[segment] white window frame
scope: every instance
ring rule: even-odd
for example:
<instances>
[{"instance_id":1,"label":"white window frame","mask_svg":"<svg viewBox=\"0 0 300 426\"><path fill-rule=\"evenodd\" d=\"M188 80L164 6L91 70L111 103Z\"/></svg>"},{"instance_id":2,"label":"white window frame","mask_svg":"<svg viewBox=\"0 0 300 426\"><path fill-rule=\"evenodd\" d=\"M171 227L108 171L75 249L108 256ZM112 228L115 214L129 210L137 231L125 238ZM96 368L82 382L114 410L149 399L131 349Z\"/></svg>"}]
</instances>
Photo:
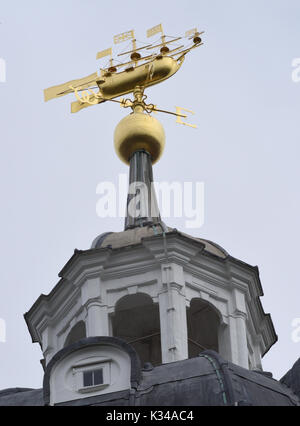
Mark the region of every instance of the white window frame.
<instances>
[{"instance_id":1,"label":"white window frame","mask_svg":"<svg viewBox=\"0 0 300 426\"><path fill-rule=\"evenodd\" d=\"M98 391L103 389L107 387L111 384L111 360L105 360L101 361L84 362L80 364L73 367L73 374L75 378L76 391L82 393L88 393ZM103 375L103 383L101 384L89 386L84 386L84 372L94 371L95 370L102 369Z\"/></svg>"}]
</instances>

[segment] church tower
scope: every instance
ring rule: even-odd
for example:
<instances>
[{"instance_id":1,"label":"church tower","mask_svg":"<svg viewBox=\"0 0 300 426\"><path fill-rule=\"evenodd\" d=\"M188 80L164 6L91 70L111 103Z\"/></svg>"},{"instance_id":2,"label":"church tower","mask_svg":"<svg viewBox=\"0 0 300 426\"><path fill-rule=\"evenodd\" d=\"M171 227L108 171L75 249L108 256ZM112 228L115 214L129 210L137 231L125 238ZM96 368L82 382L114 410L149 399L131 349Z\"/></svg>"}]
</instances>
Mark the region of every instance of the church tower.
<instances>
[{"instance_id":1,"label":"church tower","mask_svg":"<svg viewBox=\"0 0 300 426\"><path fill-rule=\"evenodd\" d=\"M263 373L261 359L277 340L270 315L264 312L261 302L263 294L258 269L232 256L216 243L189 235L167 226L160 217L153 185L152 165L162 156L165 143L165 133L159 121L151 115L155 107L145 103L144 90L150 85L159 83L172 75L180 68L187 53L202 44L198 30L187 33L191 46L172 50L160 25L148 31L149 36L161 32L160 51L150 57L142 59L133 34L125 33L115 40L132 39L131 64L120 73L111 58L109 68L101 71L101 77L86 79L45 90L46 99L75 91L77 98L72 107L73 111L114 99L126 93L133 93L133 101L119 101L133 110L116 127L114 141L117 154L129 167L129 187L124 231L118 232L107 232L96 237L88 250L76 250L59 274L60 279L49 295L41 295L25 316L33 342L39 343L43 354L42 364L44 369L43 397L45 405L251 405L263 397L258 390L263 386L269 389L271 399L292 405L299 403L296 396ZM80 91L95 83L99 88L99 94L93 92L86 98L79 97Z\"/></svg>"}]
</instances>

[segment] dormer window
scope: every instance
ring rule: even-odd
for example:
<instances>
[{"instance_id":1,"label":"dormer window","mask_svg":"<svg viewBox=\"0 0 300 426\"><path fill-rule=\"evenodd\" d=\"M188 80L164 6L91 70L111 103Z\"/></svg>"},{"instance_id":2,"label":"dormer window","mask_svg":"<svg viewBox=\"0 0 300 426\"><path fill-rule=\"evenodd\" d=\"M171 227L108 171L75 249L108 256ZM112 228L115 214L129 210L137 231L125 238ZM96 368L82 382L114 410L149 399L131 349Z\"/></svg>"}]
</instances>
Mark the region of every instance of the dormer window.
<instances>
[{"instance_id":1,"label":"dormer window","mask_svg":"<svg viewBox=\"0 0 300 426\"><path fill-rule=\"evenodd\" d=\"M101 385L104 383L103 378L103 370L104 369L100 368L98 369L97 369L89 371L84 371L83 374L83 387L88 388L86 387L91 387L99 385Z\"/></svg>"},{"instance_id":2,"label":"dormer window","mask_svg":"<svg viewBox=\"0 0 300 426\"><path fill-rule=\"evenodd\" d=\"M101 362L93 362L81 363L73 367L73 374L75 378L77 392L84 393L94 392L101 390L110 385L111 381L111 369L110 365L112 360L101 360Z\"/></svg>"}]
</instances>

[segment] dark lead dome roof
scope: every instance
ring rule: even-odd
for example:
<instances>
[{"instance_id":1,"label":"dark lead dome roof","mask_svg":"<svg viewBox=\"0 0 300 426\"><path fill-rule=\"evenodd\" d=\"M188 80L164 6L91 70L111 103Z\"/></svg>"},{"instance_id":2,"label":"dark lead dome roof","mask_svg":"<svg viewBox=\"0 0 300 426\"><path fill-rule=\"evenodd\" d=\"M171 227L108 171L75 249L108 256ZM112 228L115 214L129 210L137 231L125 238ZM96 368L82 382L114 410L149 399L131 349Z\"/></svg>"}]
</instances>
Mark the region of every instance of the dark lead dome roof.
<instances>
[{"instance_id":1,"label":"dark lead dome roof","mask_svg":"<svg viewBox=\"0 0 300 426\"><path fill-rule=\"evenodd\" d=\"M143 238L152 237L156 235L163 235L163 231L167 234L174 232L176 232L181 235L190 239L204 244L206 251L221 258L225 258L229 255L223 248L216 244L208 240L197 238L168 227L162 224L163 225L156 225L140 227L137 227L120 232L107 232L99 235L93 242L91 248L94 249L109 247L113 249L118 248L124 247L140 243Z\"/></svg>"}]
</instances>

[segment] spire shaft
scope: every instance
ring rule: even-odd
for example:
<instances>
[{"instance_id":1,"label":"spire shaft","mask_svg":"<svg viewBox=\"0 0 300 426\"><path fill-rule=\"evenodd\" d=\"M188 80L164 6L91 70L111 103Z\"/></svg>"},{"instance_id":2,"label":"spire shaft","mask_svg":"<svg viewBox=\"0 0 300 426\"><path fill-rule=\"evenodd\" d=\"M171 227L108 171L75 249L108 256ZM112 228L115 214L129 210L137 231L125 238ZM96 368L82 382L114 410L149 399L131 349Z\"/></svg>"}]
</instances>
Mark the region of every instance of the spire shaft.
<instances>
[{"instance_id":1,"label":"spire shaft","mask_svg":"<svg viewBox=\"0 0 300 426\"><path fill-rule=\"evenodd\" d=\"M153 183L153 177L151 157L147 151L143 150L137 150L132 156L130 160L129 183L129 187L127 201L127 209L125 221L125 230L131 228L147 226L161 223L160 215Z\"/></svg>"}]
</instances>

